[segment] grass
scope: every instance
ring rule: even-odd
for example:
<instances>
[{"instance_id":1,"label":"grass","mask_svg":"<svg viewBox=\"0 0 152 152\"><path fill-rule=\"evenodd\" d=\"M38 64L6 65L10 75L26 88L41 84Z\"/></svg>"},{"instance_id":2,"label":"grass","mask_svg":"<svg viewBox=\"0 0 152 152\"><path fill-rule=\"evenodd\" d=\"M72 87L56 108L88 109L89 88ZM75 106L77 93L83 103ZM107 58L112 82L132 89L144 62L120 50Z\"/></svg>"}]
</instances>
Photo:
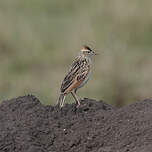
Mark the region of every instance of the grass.
<instances>
[{"instance_id":1,"label":"grass","mask_svg":"<svg viewBox=\"0 0 152 152\"><path fill-rule=\"evenodd\" d=\"M80 97L94 98L98 100L102 99L114 105L121 106L128 104L136 100L141 100L151 96L152 84L151 78L152 72L152 50L152 45L151 41L152 37L151 16L152 12L151 8L152 2L148 1L123 1L119 0L115 1L97 0L91 1L83 0L85 1L55 0L50 1L30 0L23 1L15 0L6 0L0 2L0 18L1 22L0 27L0 67L1 71L0 78L0 101L27 94L34 94L45 104L55 104L59 93L60 84L68 69L69 65L77 54L83 44L86 44L100 53L100 55L94 59L94 67L92 75L87 85L78 92ZM72 98L68 96L67 101L71 102Z\"/></svg>"}]
</instances>

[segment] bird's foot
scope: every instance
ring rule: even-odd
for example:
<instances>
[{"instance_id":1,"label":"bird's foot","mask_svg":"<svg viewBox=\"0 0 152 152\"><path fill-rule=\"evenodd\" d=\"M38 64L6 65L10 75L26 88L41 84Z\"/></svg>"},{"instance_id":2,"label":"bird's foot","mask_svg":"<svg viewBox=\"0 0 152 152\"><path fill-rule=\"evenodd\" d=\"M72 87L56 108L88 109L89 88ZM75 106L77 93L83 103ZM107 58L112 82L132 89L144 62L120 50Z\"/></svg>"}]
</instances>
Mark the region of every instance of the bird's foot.
<instances>
[{"instance_id":1,"label":"bird's foot","mask_svg":"<svg viewBox=\"0 0 152 152\"><path fill-rule=\"evenodd\" d=\"M77 104L76 108L79 108L80 107L80 103L78 104Z\"/></svg>"}]
</instances>

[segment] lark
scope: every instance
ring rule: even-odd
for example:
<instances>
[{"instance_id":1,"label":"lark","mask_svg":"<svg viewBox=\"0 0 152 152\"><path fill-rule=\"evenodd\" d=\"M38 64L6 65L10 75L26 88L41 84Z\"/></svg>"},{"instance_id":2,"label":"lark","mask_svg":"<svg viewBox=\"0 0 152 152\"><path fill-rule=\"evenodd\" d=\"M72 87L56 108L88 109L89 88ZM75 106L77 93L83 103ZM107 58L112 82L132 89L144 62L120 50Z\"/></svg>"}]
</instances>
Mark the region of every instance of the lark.
<instances>
[{"instance_id":1,"label":"lark","mask_svg":"<svg viewBox=\"0 0 152 152\"><path fill-rule=\"evenodd\" d=\"M90 76L92 68L92 63L91 56L98 55L87 46L83 46L81 50L80 51L79 55L75 58L74 62L73 62L69 71L62 82L60 90L60 94L59 98L57 102L57 104L60 108L63 107L65 98L69 93L71 93L74 99L77 106L78 108L80 105L80 101L77 96L76 93L78 89L84 86L87 82Z\"/></svg>"}]
</instances>

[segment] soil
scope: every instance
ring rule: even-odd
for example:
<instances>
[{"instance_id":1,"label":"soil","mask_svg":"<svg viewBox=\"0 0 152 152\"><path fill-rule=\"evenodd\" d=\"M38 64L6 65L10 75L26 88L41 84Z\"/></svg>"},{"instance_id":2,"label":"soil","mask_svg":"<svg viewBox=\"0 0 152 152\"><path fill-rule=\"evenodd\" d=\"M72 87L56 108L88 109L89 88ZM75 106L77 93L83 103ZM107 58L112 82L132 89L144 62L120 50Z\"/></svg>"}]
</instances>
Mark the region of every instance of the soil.
<instances>
[{"instance_id":1,"label":"soil","mask_svg":"<svg viewBox=\"0 0 152 152\"><path fill-rule=\"evenodd\" d=\"M77 109L75 104L66 104L61 110L57 107L49 106L42 105L38 99L31 95L20 97L11 100L5 101L0 104L0 152L152 152L152 100L150 99L134 103L131 105L118 109L101 101L98 102L94 100L85 98L86 99L81 100L81 106Z\"/></svg>"}]
</instances>

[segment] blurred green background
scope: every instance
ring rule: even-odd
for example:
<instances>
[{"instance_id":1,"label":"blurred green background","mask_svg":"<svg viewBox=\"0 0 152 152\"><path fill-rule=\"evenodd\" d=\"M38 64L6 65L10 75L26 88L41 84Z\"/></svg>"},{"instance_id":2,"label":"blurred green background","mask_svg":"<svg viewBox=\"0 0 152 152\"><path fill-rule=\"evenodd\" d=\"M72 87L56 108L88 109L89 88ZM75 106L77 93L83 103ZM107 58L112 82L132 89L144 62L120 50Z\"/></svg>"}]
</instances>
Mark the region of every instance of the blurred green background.
<instances>
[{"instance_id":1,"label":"blurred green background","mask_svg":"<svg viewBox=\"0 0 152 152\"><path fill-rule=\"evenodd\" d=\"M99 100L103 100L119 107L130 103L137 100L141 100L152 96L152 8L152 1L134 0L129 0L125 1L121 0L110 1L106 0L79 0L75 1L69 0L21 0L1 0L0 3L0 101L28 94L33 94L40 99L43 104L55 104L59 95L60 84L68 70L69 66L84 44L89 45L92 49L101 54L93 59L94 65L92 75L88 83L82 89L78 91L78 96L82 98L84 97L93 98ZM69 95L65 102L72 102L73 98Z\"/></svg>"}]
</instances>

